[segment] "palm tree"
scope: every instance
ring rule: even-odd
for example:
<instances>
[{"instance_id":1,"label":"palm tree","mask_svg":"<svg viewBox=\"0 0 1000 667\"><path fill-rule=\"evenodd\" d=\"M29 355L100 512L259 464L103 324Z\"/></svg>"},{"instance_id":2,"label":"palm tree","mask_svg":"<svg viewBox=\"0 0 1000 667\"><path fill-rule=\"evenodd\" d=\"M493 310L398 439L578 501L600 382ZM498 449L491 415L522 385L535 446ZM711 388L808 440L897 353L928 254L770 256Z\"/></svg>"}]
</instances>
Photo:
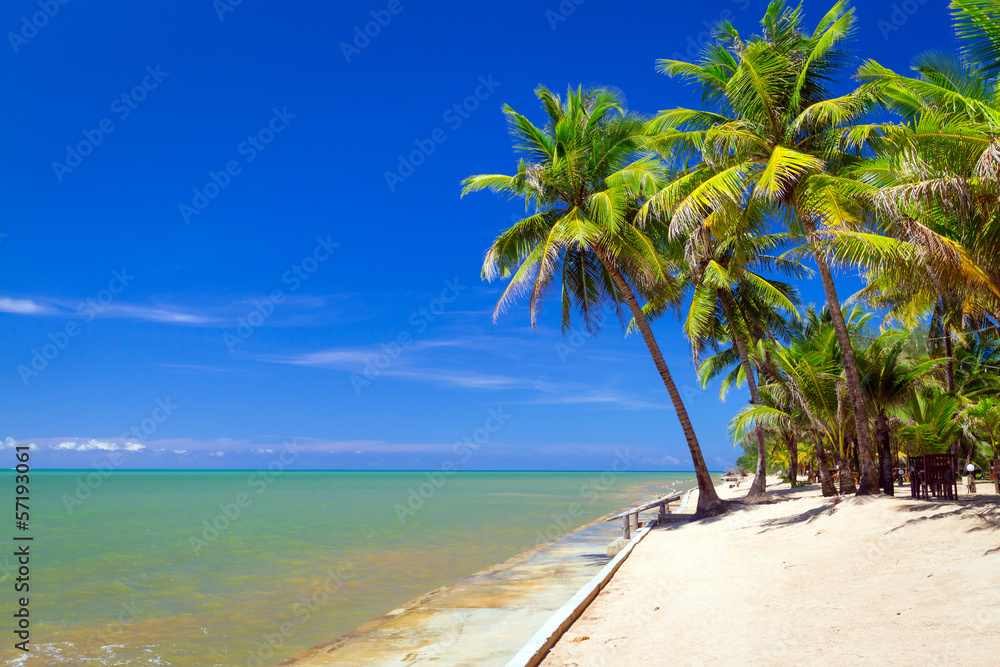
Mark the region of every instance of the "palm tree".
<instances>
[{"instance_id":1,"label":"palm tree","mask_svg":"<svg viewBox=\"0 0 1000 667\"><path fill-rule=\"evenodd\" d=\"M912 393L909 402L902 408L902 414L907 423L899 429L901 440L905 443L907 456L949 452L951 442L955 439L960 429L960 425L957 419L961 409L959 399L953 396L932 391Z\"/></svg>"},{"instance_id":2,"label":"palm tree","mask_svg":"<svg viewBox=\"0 0 1000 667\"><path fill-rule=\"evenodd\" d=\"M729 429L737 436L744 434L759 422L772 429L780 429L790 422L813 439L824 495L836 495L826 454L828 450L834 454L840 466L841 493L851 493L855 491L852 475L843 452L850 431L849 416L845 411L843 369L828 309L819 314L810 306L801 320L793 322L791 327L792 339L788 345L781 345L774 341L765 341L763 372L768 381L761 386L762 404L745 406L733 419ZM857 308L849 312L853 331L859 330L866 321Z\"/></svg>"},{"instance_id":3,"label":"palm tree","mask_svg":"<svg viewBox=\"0 0 1000 667\"><path fill-rule=\"evenodd\" d=\"M890 411L895 407L905 404L912 393L920 388L922 383L939 365L936 359L916 359L905 354L906 335L898 331L888 331L873 339L865 350L858 355L858 360L868 404L874 414L876 440L879 446L880 482L883 492L888 495L894 495L893 480L894 458L890 434Z\"/></svg>"},{"instance_id":4,"label":"palm tree","mask_svg":"<svg viewBox=\"0 0 1000 667\"><path fill-rule=\"evenodd\" d=\"M995 461L1000 460L1000 400L992 397L984 397L974 405L967 408L964 412L966 428L970 436L977 438L989 445L989 449L986 453L990 460ZM996 491L1000 494L1000 470L994 470L994 484Z\"/></svg>"},{"instance_id":5,"label":"palm tree","mask_svg":"<svg viewBox=\"0 0 1000 667\"><path fill-rule=\"evenodd\" d=\"M871 186L848 177L846 170L859 160L878 133L859 123L881 99L878 85L865 85L845 95L832 98L826 86L847 60L841 45L853 34L855 13L842 1L835 4L810 35L803 34L801 6L790 10L782 0L771 1L761 23L764 34L745 40L730 23L722 23L717 41L707 47L699 63L659 60L659 70L671 76L681 76L699 86L707 110L676 109L659 113L652 126L660 133L653 145L669 159L682 164L694 159L697 163L644 204L640 216L672 215L672 234L697 224L708 212L750 196L768 202L780 211L790 232L805 237L812 250L822 282L843 361L861 463L860 495L877 492L877 476L857 363L827 257L819 245L825 228L854 228L867 214Z\"/></svg>"},{"instance_id":6,"label":"palm tree","mask_svg":"<svg viewBox=\"0 0 1000 667\"><path fill-rule=\"evenodd\" d=\"M495 310L495 319L518 294L530 291L529 307L533 327L544 297L559 289L563 330L570 329L573 310L578 311L585 325L592 331L599 327L601 313L609 307L621 318L621 303L626 305L647 346L676 411L694 463L699 491L696 517L718 514L728 508L716 493L689 416L638 299L666 302L677 292L654 225L646 225L635 217L637 205L656 190L662 177L656 159L640 152L645 138L644 122L625 113L620 96L606 89L568 91L566 101L541 86L535 91L549 119L542 129L509 107L504 108L517 149L524 155L514 175L481 175L465 178L463 194L485 189L522 199L533 212L502 233L486 253L482 274L486 279L511 278Z\"/></svg>"},{"instance_id":7,"label":"palm tree","mask_svg":"<svg viewBox=\"0 0 1000 667\"><path fill-rule=\"evenodd\" d=\"M744 209L712 212L701 227L690 234L685 245L687 268L682 272L695 286L684 328L694 348L696 362L706 347L718 351L721 344L729 343L737 355L715 356L709 365L700 365L699 372L703 386L722 371L724 361L731 360L739 366L739 378L747 383L752 405L761 405L754 363L750 352L762 337L780 335L785 323L778 309L797 317L798 294L793 286L767 277L764 273L777 269L796 277L803 277L808 271L796 262L768 254L786 243L787 234L763 234L765 211L754 203ZM747 498L766 498L767 456L764 431L756 428L757 462L756 475Z\"/></svg>"},{"instance_id":8,"label":"palm tree","mask_svg":"<svg viewBox=\"0 0 1000 667\"><path fill-rule=\"evenodd\" d=\"M1000 74L1000 5L991 0L952 0L951 5L955 19L956 34L963 43L963 55L971 62L979 64L986 75L993 76Z\"/></svg>"}]
</instances>

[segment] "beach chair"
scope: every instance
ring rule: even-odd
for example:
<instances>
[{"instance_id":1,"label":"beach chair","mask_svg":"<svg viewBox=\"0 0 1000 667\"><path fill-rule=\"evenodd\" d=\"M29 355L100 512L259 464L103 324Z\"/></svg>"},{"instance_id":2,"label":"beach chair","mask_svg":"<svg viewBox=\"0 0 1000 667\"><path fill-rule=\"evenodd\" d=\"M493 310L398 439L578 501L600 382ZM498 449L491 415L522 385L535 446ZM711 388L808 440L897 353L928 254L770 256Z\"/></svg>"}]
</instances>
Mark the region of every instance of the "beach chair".
<instances>
[{"instance_id":1,"label":"beach chair","mask_svg":"<svg viewBox=\"0 0 1000 667\"><path fill-rule=\"evenodd\" d=\"M929 454L922 456L910 456L908 462L910 467L911 485L911 497L927 500L936 499L956 500L958 496L958 463L956 455L948 454Z\"/></svg>"}]
</instances>

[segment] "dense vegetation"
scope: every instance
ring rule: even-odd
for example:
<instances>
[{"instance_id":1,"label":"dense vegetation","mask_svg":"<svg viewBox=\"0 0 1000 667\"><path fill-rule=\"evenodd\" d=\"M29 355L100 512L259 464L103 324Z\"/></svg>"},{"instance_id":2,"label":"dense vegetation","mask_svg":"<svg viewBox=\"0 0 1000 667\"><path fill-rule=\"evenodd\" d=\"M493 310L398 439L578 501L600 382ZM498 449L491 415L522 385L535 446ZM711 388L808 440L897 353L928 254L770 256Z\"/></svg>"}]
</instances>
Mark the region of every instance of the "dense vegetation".
<instances>
[{"instance_id":1,"label":"dense vegetation","mask_svg":"<svg viewBox=\"0 0 1000 667\"><path fill-rule=\"evenodd\" d=\"M732 438L747 449L740 462L761 472L780 470L795 483L799 469L818 470L825 494L892 492L893 471L910 455L950 452L983 468L1000 456L1000 96L1000 0L954 0L951 5L961 54L921 54L908 77L867 59L853 72L847 46L855 29L855 12L839 1L808 32L802 8L773 0L761 21L761 33L746 37L724 21L697 62L657 61L659 72L686 80L701 96L699 108L672 108L649 118L630 113L615 90L570 88L565 99L541 86L536 92L547 117L541 128L509 107L504 108L521 160L514 175L487 174L466 178L464 193L487 189L523 201L529 214L500 235L485 256L484 278L510 280L496 309L499 315L517 296L528 295L533 325L543 300L558 299L564 331L578 324L594 331L609 311L642 335L677 412L698 474L700 516L726 510L711 484L695 432L649 323L654 318L680 312L703 384L722 377L722 392L746 384L752 400L731 421ZM821 308L802 306L795 283L818 276L827 301ZM861 274L866 286L855 294L838 294L833 271L846 269ZM764 474L757 475L748 498L765 499Z\"/></svg>"}]
</instances>

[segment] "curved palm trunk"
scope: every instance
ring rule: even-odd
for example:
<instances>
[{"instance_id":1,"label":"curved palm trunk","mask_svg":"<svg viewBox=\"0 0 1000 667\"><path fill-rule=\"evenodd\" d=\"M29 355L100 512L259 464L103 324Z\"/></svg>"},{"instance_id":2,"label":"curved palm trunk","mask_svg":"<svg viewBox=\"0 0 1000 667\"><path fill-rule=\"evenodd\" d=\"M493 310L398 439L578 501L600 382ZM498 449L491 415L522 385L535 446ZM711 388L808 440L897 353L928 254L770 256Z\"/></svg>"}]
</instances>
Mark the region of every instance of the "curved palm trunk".
<instances>
[{"instance_id":1,"label":"curved palm trunk","mask_svg":"<svg viewBox=\"0 0 1000 667\"><path fill-rule=\"evenodd\" d=\"M817 463L821 483L822 495L826 497L838 495L837 490L828 466L825 449L821 437L816 437L815 447Z\"/></svg>"},{"instance_id":2,"label":"curved palm trunk","mask_svg":"<svg viewBox=\"0 0 1000 667\"><path fill-rule=\"evenodd\" d=\"M763 430L759 426L754 429L756 438L758 459L755 477L746 498L766 498L766 482L767 460ZM750 361L747 346L734 327L732 334L733 341L738 351L747 381L752 405L761 405L759 392L752 365ZM732 306L726 294L719 292L726 316L731 324L734 322Z\"/></svg>"},{"instance_id":3,"label":"curved palm trunk","mask_svg":"<svg viewBox=\"0 0 1000 667\"><path fill-rule=\"evenodd\" d=\"M699 493L695 519L716 515L728 511L728 504L719 498L704 460L699 443L680 395L676 387L648 322L630 286L603 250L595 249L596 254L624 297L652 357L655 365L668 392L685 436L691 455L695 469Z\"/></svg>"},{"instance_id":4,"label":"curved palm trunk","mask_svg":"<svg viewBox=\"0 0 1000 667\"><path fill-rule=\"evenodd\" d=\"M857 363L828 262L817 249L814 253L829 308L831 313L837 340L841 351L856 430L858 447L860 455L860 478L856 495L868 495L878 492L878 476L872 451L867 412ZM818 242L815 226L808 216L799 215L807 233L808 240L812 243Z\"/></svg>"}]
</instances>

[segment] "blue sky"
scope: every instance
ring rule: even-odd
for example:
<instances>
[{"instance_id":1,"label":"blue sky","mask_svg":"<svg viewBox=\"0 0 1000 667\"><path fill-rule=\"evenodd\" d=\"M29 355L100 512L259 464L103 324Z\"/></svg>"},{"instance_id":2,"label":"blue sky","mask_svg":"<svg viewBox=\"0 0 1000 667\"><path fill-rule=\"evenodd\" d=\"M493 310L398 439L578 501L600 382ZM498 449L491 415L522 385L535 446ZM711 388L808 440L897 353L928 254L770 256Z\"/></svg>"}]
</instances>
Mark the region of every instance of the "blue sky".
<instances>
[{"instance_id":1,"label":"blue sky","mask_svg":"<svg viewBox=\"0 0 1000 667\"><path fill-rule=\"evenodd\" d=\"M486 194L459 199L459 180L473 173L510 172L516 163L500 108L505 102L540 122L535 86L610 85L622 89L632 110L644 113L697 103L689 90L653 70L655 58L688 56L707 36L705 24L730 17L745 34L754 33L766 3L747 0L617 3L600 0L445 4L414 0L280 3L191 0L157 3L13 0L0 13L7 44L0 48L5 91L0 232L0 443L35 442L35 467L243 468L263 465L287 444L298 449L297 466L320 468L435 468L452 459L463 469L604 469L626 450L635 469L690 470L690 458L664 389L640 339L609 323L596 337L561 335L553 306L533 332L522 304L493 324L490 316L501 287L478 279L484 250L519 209ZM903 72L920 50L954 48L945 2L939 0L860 1L857 53ZM677 323L661 320L654 328L686 400L710 468L721 469L736 459L725 425L746 396L737 393L721 404L714 389L701 391ZM812 27L830 3L806 2L807 24ZM804 286L805 301L822 301L818 284ZM477 448L455 449L467 437Z\"/></svg>"}]
</instances>

